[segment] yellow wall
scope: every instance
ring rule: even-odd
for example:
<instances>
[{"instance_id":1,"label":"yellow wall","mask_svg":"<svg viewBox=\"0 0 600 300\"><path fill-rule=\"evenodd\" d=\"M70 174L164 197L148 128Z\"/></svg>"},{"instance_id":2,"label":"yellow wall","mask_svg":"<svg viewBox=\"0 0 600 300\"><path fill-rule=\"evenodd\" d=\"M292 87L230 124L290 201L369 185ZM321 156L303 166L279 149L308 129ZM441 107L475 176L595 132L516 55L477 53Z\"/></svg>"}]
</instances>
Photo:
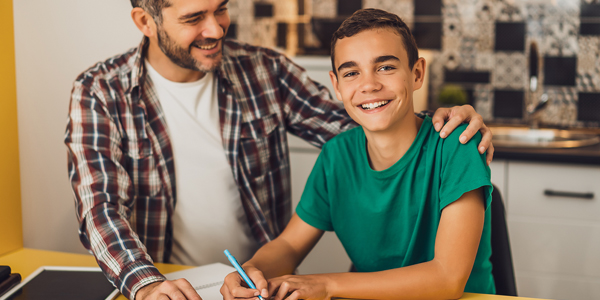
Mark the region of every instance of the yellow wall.
<instances>
[{"instance_id":1,"label":"yellow wall","mask_svg":"<svg viewBox=\"0 0 600 300\"><path fill-rule=\"evenodd\" d=\"M18 146L16 81L14 42L13 7L12 0L0 0L0 255L23 247L20 184L19 159Z\"/></svg>"}]
</instances>

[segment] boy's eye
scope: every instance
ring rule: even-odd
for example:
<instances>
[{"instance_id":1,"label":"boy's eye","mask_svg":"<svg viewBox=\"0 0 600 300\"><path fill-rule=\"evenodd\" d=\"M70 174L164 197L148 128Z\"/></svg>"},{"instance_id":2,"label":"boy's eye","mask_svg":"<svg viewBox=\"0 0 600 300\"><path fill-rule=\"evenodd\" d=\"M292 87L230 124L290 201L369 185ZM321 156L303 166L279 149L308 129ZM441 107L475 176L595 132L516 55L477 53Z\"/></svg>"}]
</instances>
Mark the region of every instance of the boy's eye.
<instances>
[{"instance_id":1,"label":"boy's eye","mask_svg":"<svg viewBox=\"0 0 600 300\"><path fill-rule=\"evenodd\" d=\"M354 71L350 71L350 72L345 73L344 72L343 77L349 77L357 75L358 73Z\"/></svg>"},{"instance_id":2,"label":"boy's eye","mask_svg":"<svg viewBox=\"0 0 600 300\"><path fill-rule=\"evenodd\" d=\"M383 66L382 66L378 69L381 71L387 71L397 69L393 66L387 65Z\"/></svg>"},{"instance_id":3,"label":"boy's eye","mask_svg":"<svg viewBox=\"0 0 600 300\"><path fill-rule=\"evenodd\" d=\"M224 8L220 8L219 11L218 9L216 13L218 14L222 14L226 12L227 11L227 7L222 7Z\"/></svg>"}]
</instances>

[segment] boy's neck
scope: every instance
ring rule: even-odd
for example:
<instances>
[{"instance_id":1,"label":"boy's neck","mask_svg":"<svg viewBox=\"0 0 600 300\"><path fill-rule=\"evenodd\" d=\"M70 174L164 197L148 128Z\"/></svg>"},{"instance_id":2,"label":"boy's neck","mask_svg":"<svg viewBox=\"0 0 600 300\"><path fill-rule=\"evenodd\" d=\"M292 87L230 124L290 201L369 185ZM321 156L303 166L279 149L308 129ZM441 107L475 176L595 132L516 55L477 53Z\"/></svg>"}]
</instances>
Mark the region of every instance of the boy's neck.
<instances>
[{"instance_id":1,"label":"boy's neck","mask_svg":"<svg viewBox=\"0 0 600 300\"><path fill-rule=\"evenodd\" d=\"M417 135L423 120L411 113L399 124L390 130L379 132L372 132L365 130L365 134L367 139L367 152L370 163L372 169L378 171L384 170L390 167L400 160L410 147L415 139Z\"/></svg>"}]
</instances>

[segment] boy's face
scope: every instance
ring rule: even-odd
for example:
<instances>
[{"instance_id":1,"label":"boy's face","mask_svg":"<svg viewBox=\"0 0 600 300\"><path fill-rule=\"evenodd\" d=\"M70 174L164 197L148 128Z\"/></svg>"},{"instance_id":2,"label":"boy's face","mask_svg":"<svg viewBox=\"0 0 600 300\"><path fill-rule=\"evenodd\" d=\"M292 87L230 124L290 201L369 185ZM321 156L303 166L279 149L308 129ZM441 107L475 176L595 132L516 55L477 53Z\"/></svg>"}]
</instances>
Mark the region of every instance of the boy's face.
<instances>
[{"instance_id":1,"label":"boy's face","mask_svg":"<svg viewBox=\"0 0 600 300\"><path fill-rule=\"evenodd\" d=\"M408 58L402 38L395 30L388 28L378 28L363 31L353 36L338 40L335 47L335 59L334 64L337 71L337 76L331 71L330 76L338 99L342 100L346 110L351 117L368 131L385 131L400 125L402 120L408 114L413 114L413 91L421 87L424 75L425 61L421 58L416 62L413 68L409 68Z\"/></svg>"}]
</instances>

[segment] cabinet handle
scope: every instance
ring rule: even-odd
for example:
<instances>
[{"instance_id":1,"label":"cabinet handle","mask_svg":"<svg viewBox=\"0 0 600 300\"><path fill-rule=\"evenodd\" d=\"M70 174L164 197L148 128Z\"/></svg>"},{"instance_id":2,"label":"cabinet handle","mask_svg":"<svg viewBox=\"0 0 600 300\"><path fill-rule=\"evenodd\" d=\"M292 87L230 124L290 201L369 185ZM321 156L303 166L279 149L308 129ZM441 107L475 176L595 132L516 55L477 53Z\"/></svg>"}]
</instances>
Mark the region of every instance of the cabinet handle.
<instances>
[{"instance_id":1,"label":"cabinet handle","mask_svg":"<svg viewBox=\"0 0 600 300\"><path fill-rule=\"evenodd\" d=\"M554 196L569 197L576 198L589 199L593 199L594 197L594 193L590 192L586 193L572 192L560 191L556 191L547 189L543 191L546 196Z\"/></svg>"}]
</instances>

